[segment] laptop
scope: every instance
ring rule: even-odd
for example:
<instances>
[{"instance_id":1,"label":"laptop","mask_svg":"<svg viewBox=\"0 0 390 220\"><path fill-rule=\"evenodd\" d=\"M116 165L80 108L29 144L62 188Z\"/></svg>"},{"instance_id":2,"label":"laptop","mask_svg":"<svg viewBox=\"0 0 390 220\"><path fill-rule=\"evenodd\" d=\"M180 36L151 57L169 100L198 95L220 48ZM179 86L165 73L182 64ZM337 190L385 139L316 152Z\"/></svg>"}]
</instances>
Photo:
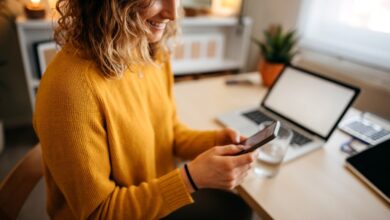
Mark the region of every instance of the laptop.
<instances>
[{"instance_id":1,"label":"laptop","mask_svg":"<svg viewBox=\"0 0 390 220\"><path fill-rule=\"evenodd\" d=\"M345 166L354 174L364 182L382 197L386 202L390 204L390 143L390 139L379 144L361 152L354 155L346 159L346 163Z\"/></svg>"},{"instance_id":2,"label":"laptop","mask_svg":"<svg viewBox=\"0 0 390 220\"><path fill-rule=\"evenodd\" d=\"M294 66L286 66L283 70L267 93L259 106L240 109L222 114L217 117L217 121L228 127L234 128L244 135L248 137L257 132L261 123L265 121L270 121L277 120L281 121L282 125L293 130L294 135L286 155L284 161L289 161L299 157L321 147L329 138L346 112L361 91L355 87Z\"/></svg>"}]
</instances>

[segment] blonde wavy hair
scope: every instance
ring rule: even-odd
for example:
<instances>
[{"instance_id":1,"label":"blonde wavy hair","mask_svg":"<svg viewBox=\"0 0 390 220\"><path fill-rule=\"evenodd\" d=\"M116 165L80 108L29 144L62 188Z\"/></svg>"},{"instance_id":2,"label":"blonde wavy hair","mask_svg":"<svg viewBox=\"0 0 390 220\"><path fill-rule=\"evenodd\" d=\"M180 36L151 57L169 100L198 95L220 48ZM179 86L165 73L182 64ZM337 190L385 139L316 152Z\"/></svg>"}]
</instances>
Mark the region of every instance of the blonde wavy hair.
<instances>
[{"instance_id":1,"label":"blonde wavy hair","mask_svg":"<svg viewBox=\"0 0 390 220\"><path fill-rule=\"evenodd\" d=\"M154 44L149 44L147 38L149 32L146 24L141 17L141 13L153 4L153 0L102 0L98 1L94 0L59 0L55 6L60 15L57 26L54 33L54 38L57 43L62 46L68 44L74 47L96 63L98 67L106 77L121 77L126 69L128 69L133 64L154 63L156 51L161 50L167 50L166 43L168 38L175 35L177 30L176 21L172 21L168 24L164 34L162 40Z\"/></svg>"}]
</instances>

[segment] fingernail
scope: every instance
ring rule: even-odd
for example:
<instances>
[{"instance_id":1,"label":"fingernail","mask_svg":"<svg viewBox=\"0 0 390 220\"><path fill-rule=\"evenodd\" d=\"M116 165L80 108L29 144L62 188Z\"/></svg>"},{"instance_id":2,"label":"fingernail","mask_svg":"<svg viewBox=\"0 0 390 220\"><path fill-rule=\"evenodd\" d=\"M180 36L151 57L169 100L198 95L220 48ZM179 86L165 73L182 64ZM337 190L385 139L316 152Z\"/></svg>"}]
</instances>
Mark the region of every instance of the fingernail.
<instances>
[{"instance_id":1,"label":"fingernail","mask_svg":"<svg viewBox=\"0 0 390 220\"><path fill-rule=\"evenodd\" d=\"M236 137L236 143L239 143L240 141L240 136L238 134Z\"/></svg>"}]
</instances>

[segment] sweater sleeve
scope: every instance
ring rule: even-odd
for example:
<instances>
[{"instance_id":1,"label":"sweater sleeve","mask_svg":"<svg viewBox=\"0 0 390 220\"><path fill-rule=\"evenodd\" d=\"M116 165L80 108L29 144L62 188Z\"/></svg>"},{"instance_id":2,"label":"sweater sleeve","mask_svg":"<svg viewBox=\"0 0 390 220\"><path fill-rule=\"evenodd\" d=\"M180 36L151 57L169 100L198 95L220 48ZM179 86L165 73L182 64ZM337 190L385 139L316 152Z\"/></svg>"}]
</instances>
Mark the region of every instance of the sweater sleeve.
<instances>
[{"instance_id":1,"label":"sweater sleeve","mask_svg":"<svg viewBox=\"0 0 390 220\"><path fill-rule=\"evenodd\" d=\"M203 131L191 129L182 123L180 121L177 115L176 105L173 91L174 79L172 73L171 67L169 62L166 62L166 72L168 80L168 91L171 101L173 112L172 118L173 122L174 138L174 151L177 156L185 160L194 158L201 153L210 148L216 145L216 135L217 131L213 130L209 130Z\"/></svg>"},{"instance_id":2,"label":"sweater sleeve","mask_svg":"<svg viewBox=\"0 0 390 220\"><path fill-rule=\"evenodd\" d=\"M192 202L192 198L186 190L184 182L181 177L179 170L174 170L161 177L144 182L139 185L123 186L118 184L110 178L111 168L109 147L107 142L105 125L102 111L86 80L75 80L71 83L66 79L52 79L48 76L45 83L41 83L37 99L36 110L34 118L34 126L41 142L43 158L45 166L45 175L50 176L55 183L71 211L76 219L155 219L160 218L181 207Z\"/></svg>"}]
</instances>

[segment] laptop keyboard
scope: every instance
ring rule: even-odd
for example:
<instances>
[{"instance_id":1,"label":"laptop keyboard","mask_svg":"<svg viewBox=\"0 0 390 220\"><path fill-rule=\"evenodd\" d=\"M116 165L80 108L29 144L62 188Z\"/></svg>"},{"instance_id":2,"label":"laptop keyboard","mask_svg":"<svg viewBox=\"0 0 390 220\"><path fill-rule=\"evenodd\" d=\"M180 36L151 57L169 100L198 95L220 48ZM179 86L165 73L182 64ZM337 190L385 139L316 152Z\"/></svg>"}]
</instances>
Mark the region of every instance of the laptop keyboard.
<instances>
[{"instance_id":1,"label":"laptop keyboard","mask_svg":"<svg viewBox=\"0 0 390 220\"><path fill-rule=\"evenodd\" d=\"M255 122L255 123L259 125L260 124L266 121L274 121L274 120L257 110L253 111L251 111L243 114L245 117Z\"/></svg>"},{"instance_id":2,"label":"laptop keyboard","mask_svg":"<svg viewBox=\"0 0 390 220\"><path fill-rule=\"evenodd\" d=\"M310 138L308 138L301 134L293 130L292 130L294 135L293 136L293 140L292 138L291 145L294 146L302 146L312 141Z\"/></svg>"},{"instance_id":3,"label":"laptop keyboard","mask_svg":"<svg viewBox=\"0 0 390 220\"><path fill-rule=\"evenodd\" d=\"M274 121L273 119L267 116L261 112L257 110L253 111L251 111L249 112L243 113L243 117L244 116L254 122L259 125L260 124L266 121ZM293 138L291 142L291 145L294 146L302 146L312 141L310 138L308 138L301 134L293 130Z\"/></svg>"}]
</instances>

